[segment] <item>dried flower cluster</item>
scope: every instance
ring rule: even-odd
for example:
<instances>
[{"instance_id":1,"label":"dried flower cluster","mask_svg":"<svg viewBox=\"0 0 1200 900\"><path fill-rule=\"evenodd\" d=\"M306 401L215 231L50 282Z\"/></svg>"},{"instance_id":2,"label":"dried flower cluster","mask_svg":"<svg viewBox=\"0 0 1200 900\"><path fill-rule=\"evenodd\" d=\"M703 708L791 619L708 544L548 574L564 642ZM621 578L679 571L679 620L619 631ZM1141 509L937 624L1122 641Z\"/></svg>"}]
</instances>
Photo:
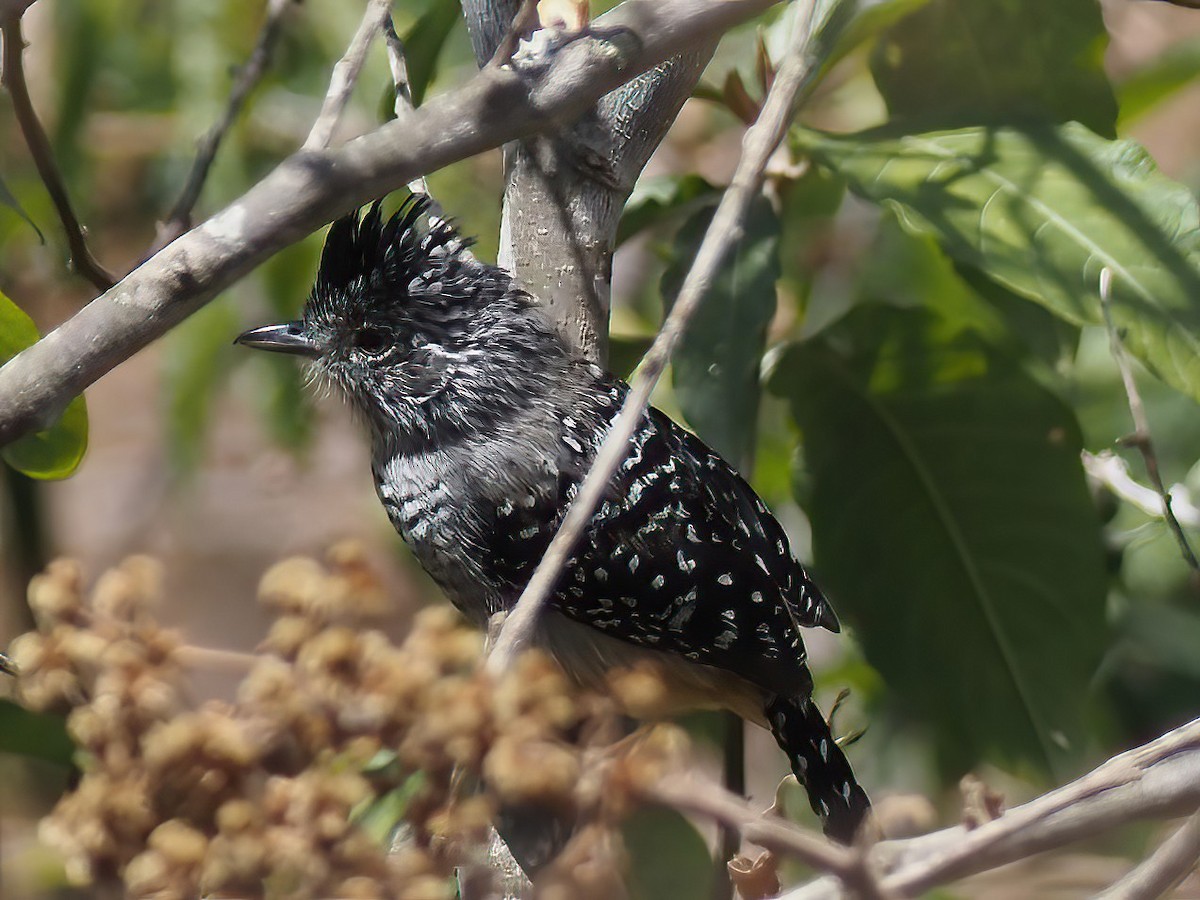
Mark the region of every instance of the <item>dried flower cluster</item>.
<instances>
[{"instance_id":1,"label":"dried flower cluster","mask_svg":"<svg viewBox=\"0 0 1200 900\"><path fill-rule=\"evenodd\" d=\"M190 701L181 660L187 653L178 635L158 625L153 610L162 593L162 572L149 558L132 558L100 578L87 596L77 564L58 561L30 584L29 597L40 628L13 643L22 702L34 709L68 711L68 728L81 751L82 779L42 824L42 838L63 853L69 876L77 882L119 881L131 897L394 897L433 900L456 896L452 869L475 858L498 806L517 805L579 815L593 826L582 829L544 879L547 897L608 897L622 850L610 826L630 807L638 785L655 778L678 751L678 735L665 731L613 751L614 701L575 690L547 658L529 653L495 683L481 671L482 640L446 608L424 610L400 646L363 623L386 608L384 593L355 548L343 545L332 550L326 565L302 557L278 563L261 580L260 597L278 616L232 703ZM393 810L382 835L364 823L380 810Z\"/></svg>"}]
</instances>

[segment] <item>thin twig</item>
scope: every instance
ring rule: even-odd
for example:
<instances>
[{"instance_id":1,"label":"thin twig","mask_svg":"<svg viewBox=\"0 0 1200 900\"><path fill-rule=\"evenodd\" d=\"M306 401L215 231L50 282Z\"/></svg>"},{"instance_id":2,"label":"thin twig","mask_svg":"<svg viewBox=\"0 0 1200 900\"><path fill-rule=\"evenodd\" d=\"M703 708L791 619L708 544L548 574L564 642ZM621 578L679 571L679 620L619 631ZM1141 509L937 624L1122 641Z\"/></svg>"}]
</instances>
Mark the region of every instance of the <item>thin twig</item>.
<instances>
[{"instance_id":1,"label":"thin twig","mask_svg":"<svg viewBox=\"0 0 1200 900\"><path fill-rule=\"evenodd\" d=\"M853 850L834 843L817 834L776 816L763 814L744 799L726 790L716 783L687 774L668 774L653 785L641 787L639 791L643 799L685 813L703 816L715 822L726 824L740 831L746 840L771 851L798 860L822 871L838 875L849 875L856 867Z\"/></svg>"},{"instance_id":2,"label":"thin twig","mask_svg":"<svg viewBox=\"0 0 1200 900\"><path fill-rule=\"evenodd\" d=\"M4 18L0 28L3 39L3 62L0 78L10 95L17 120L40 177L55 207L62 225L71 255L72 266L79 274L101 291L108 290L115 283L114 278L92 255L87 245L83 228L75 215L61 174L55 161L50 143L33 107L25 78L23 63L24 44L20 12L12 12Z\"/></svg>"},{"instance_id":3,"label":"thin twig","mask_svg":"<svg viewBox=\"0 0 1200 900\"><path fill-rule=\"evenodd\" d=\"M486 665L492 673L505 670L518 650L531 642L542 607L619 465L628 453L629 441L645 411L650 395L662 374L679 339L732 246L739 239L745 214L760 189L766 163L783 139L802 90L810 83L813 67L808 51L813 2L807 3L806 22L798 31L797 42L784 59L758 121L745 132L742 155L672 308L648 353L644 357L637 377L559 529L514 608L507 616Z\"/></svg>"},{"instance_id":4,"label":"thin twig","mask_svg":"<svg viewBox=\"0 0 1200 900\"><path fill-rule=\"evenodd\" d=\"M1150 855L1116 883L1097 896L1096 900L1153 900L1167 893L1195 869L1200 858L1200 810L1194 814Z\"/></svg>"},{"instance_id":5,"label":"thin twig","mask_svg":"<svg viewBox=\"0 0 1200 900\"><path fill-rule=\"evenodd\" d=\"M1193 570L1200 571L1200 564L1172 508L1172 499L1164 484L1152 440L1145 408L1134 378L1121 336L1113 320L1111 309L1111 293L1112 271L1106 267L1101 270L1099 289L1102 309L1109 336L1112 354L1120 372L1135 430L1126 442L1137 447L1142 456L1150 480L1161 500L1162 514L1177 541L1184 559Z\"/></svg>"},{"instance_id":6,"label":"thin twig","mask_svg":"<svg viewBox=\"0 0 1200 900\"><path fill-rule=\"evenodd\" d=\"M198 141L196 155L181 193L165 219L159 226L155 250L165 245L190 228L192 223L191 217L221 143L242 109L248 96L265 74L282 30L284 14L300 0L268 0L264 22L250 56L237 72L224 110L221 116Z\"/></svg>"},{"instance_id":7,"label":"thin twig","mask_svg":"<svg viewBox=\"0 0 1200 900\"><path fill-rule=\"evenodd\" d=\"M230 671L244 673L250 669L259 661L260 657L252 653L185 644L175 648L174 654L177 660L186 668Z\"/></svg>"},{"instance_id":8,"label":"thin twig","mask_svg":"<svg viewBox=\"0 0 1200 900\"><path fill-rule=\"evenodd\" d=\"M404 44L395 29L392 17L388 14L383 24L386 51L393 82L394 96L394 111L397 119L405 112L415 109L409 78ZM424 195L430 200L429 214L432 219L443 220L442 210L430 194L425 176L421 175L409 182L408 187L410 191Z\"/></svg>"},{"instance_id":9,"label":"thin twig","mask_svg":"<svg viewBox=\"0 0 1200 900\"><path fill-rule=\"evenodd\" d=\"M329 87L320 112L303 146L307 150L324 149L329 145L342 114L348 102L365 60L368 49L375 36L383 29L384 22L391 14L391 0L369 0L364 16L344 55L334 67Z\"/></svg>"},{"instance_id":10,"label":"thin twig","mask_svg":"<svg viewBox=\"0 0 1200 900\"><path fill-rule=\"evenodd\" d=\"M488 64L490 66L503 66L508 64L516 51L523 36L534 29L539 23L537 7L537 0L522 0L521 4L515 14L512 22Z\"/></svg>"}]
</instances>

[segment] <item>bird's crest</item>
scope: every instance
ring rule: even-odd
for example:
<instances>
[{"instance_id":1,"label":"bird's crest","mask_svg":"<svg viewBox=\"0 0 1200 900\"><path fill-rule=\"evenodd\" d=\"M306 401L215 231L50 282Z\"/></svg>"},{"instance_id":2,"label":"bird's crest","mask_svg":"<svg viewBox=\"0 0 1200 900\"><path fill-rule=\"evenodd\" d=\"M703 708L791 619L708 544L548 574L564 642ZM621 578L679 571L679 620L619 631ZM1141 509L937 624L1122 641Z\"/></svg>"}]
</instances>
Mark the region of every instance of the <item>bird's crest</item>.
<instances>
[{"instance_id":1,"label":"bird's crest","mask_svg":"<svg viewBox=\"0 0 1200 900\"><path fill-rule=\"evenodd\" d=\"M335 221L327 234L313 291L312 301L320 305L350 294L362 294L385 288L389 295L399 298L407 295L413 282L434 280L453 261L467 261L469 241L461 237L450 222L435 218L427 229L420 226L419 219L429 208L429 200L422 195L412 194L403 201L395 213L386 219L383 215L380 200L373 202L361 216L355 211Z\"/></svg>"}]
</instances>

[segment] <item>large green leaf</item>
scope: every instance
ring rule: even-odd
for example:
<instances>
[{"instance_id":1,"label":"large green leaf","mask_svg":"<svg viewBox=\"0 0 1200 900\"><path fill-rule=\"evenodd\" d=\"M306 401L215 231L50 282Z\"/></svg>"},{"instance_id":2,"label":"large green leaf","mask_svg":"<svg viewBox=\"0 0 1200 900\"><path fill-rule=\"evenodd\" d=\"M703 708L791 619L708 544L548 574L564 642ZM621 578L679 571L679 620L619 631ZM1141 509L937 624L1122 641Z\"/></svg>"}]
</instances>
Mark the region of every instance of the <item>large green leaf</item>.
<instances>
[{"instance_id":1,"label":"large green leaf","mask_svg":"<svg viewBox=\"0 0 1200 900\"><path fill-rule=\"evenodd\" d=\"M776 309L775 283L779 277L779 222L768 200L760 197L753 203L744 223L742 234L700 303L673 357L674 388L683 413L704 440L736 466L748 460L753 450L760 393L759 374L767 329ZM668 309L673 302L712 218L712 210L705 209L688 220L677 235L670 263L662 278L662 293Z\"/></svg>"},{"instance_id":2,"label":"large green leaf","mask_svg":"<svg viewBox=\"0 0 1200 900\"><path fill-rule=\"evenodd\" d=\"M897 708L932 725L944 766L957 773L982 757L1019 758L1064 770L1081 750L1087 688L1106 643L1104 626L1105 576L1099 526L1079 461L1080 437L1070 410L1029 376L985 346L968 331L947 335L939 317L927 310L871 306L857 308L826 338L792 346L784 353L771 379L771 390L787 398L802 430L806 475L802 500L812 521L815 559L822 583L895 697Z\"/></svg>"},{"instance_id":3,"label":"large green leaf","mask_svg":"<svg viewBox=\"0 0 1200 900\"><path fill-rule=\"evenodd\" d=\"M1104 140L1077 124L1022 129L985 127L898 136L877 132L842 138L802 132L798 142L822 164L839 171L857 194L895 209L903 225L914 233L932 235L955 260L973 267L1073 324L1103 322L1098 290L1100 270L1108 266L1113 271L1112 312L1129 348L1153 373L1200 400L1200 210L1188 189L1160 174L1144 150L1130 142Z\"/></svg>"},{"instance_id":4,"label":"large green leaf","mask_svg":"<svg viewBox=\"0 0 1200 900\"><path fill-rule=\"evenodd\" d=\"M877 42L871 65L876 83L893 117L915 119L932 128L1031 118L1082 122L1101 134L1114 135L1117 107L1102 65L1107 36L1098 2L1089 0L935 0L890 28Z\"/></svg>"},{"instance_id":5,"label":"large green leaf","mask_svg":"<svg viewBox=\"0 0 1200 900\"><path fill-rule=\"evenodd\" d=\"M78 466L86 449L88 429L86 408L82 395L71 401L58 421L48 429L28 435L0 449L0 454L7 463L28 476L39 479L58 479L68 477ZM0 293L0 365L40 339L36 327L30 318L6 296Z\"/></svg>"}]
</instances>

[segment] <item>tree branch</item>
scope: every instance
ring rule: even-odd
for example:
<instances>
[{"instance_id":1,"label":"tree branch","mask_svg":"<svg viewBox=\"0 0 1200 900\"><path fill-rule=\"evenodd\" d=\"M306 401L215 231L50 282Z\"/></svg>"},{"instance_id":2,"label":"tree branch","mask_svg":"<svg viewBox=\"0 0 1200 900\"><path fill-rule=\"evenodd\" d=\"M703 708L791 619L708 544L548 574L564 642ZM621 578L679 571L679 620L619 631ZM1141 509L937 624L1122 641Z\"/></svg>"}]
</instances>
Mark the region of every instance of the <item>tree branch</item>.
<instances>
[{"instance_id":1,"label":"tree branch","mask_svg":"<svg viewBox=\"0 0 1200 900\"><path fill-rule=\"evenodd\" d=\"M627 0L596 22L608 33L625 35L620 49L610 40L589 36L566 44L539 64L489 68L464 85L335 150L301 151L291 156L238 200L165 248L54 331L0 368L0 446L53 423L73 396L198 309L269 256L323 224L423 174L516 139L573 121L601 96L662 61L771 7L776 0Z\"/></svg>"},{"instance_id":2,"label":"tree branch","mask_svg":"<svg viewBox=\"0 0 1200 900\"><path fill-rule=\"evenodd\" d=\"M900 896L919 896L937 886L1077 841L1134 821L1169 818L1194 812L1200 805L1200 718L1147 744L1114 757L1080 779L1014 809L972 831L959 826L911 839L880 842L868 851L867 861L877 873L889 873L881 879L882 889ZM821 900L843 896L836 878L823 878L786 893L781 900Z\"/></svg>"},{"instance_id":3,"label":"tree branch","mask_svg":"<svg viewBox=\"0 0 1200 900\"><path fill-rule=\"evenodd\" d=\"M392 0L369 0L361 22L344 55L334 67L329 87L320 112L303 146L307 150L323 149L328 146L353 91L371 43L390 18Z\"/></svg>"},{"instance_id":4,"label":"tree branch","mask_svg":"<svg viewBox=\"0 0 1200 900\"><path fill-rule=\"evenodd\" d=\"M262 78L269 64L282 29L284 14L300 0L268 0L264 22L249 58L237 72L223 115L198 141L196 156L179 197L159 227L156 249L166 245L192 226L191 214L197 202L221 143L242 109L248 96Z\"/></svg>"},{"instance_id":5,"label":"tree branch","mask_svg":"<svg viewBox=\"0 0 1200 900\"><path fill-rule=\"evenodd\" d=\"M31 102L23 68L24 41L21 26L21 15L27 5L18 3L12 11L6 13L0 25L0 33L3 39L3 62L0 78L10 95L17 120L40 177L54 205L63 228L70 252L72 265L78 273L101 291L111 288L115 279L92 255L87 245L83 229L73 210L63 179L54 158L53 150Z\"/></svg>"},{"instance_id":6,"label":"tree branch","mask_svg":"<svg viewBox=\"0 0 1200 900\"><path fill-rule=\"evenodd\" d=\"M505 670L519 651L533 642L537 621L553 587L617 469L626 456L630 439L644 413L650 396L688 322L734 243L739 239L745 214L761 187L765 166L785 135L799 96L810 83L814 68L808 51L814 0L807 4L806 23L798 32L797 42L785 57L756 123L745 133L743 151L729 188L725 192L672 308L649 351L645 354L637 377L559 529L514 608L507 617L486 665L492 673Z\"/></svg>"},{"instance_id":7,"label":"tree branch","mask_svg":"<svg viewBox=\"0 0 1200 900\"><path fill-rule=\"evenodd\" d=\"M1153 486L1161 501L1162 513L1179 546L1184 559L1193 570L1200 571L1200 564L1172 508L1172 499L1163 482L1145 410L1121 336L1113 320L1111 312L1111 289L1112 270L1106 267L1101 270L1099 290L1102 309L1110 341L1111 352L1120 372L1135 430L1125 441L1136 447L1142 455L1147 472Z\"/></svg>"},{"instance_id":8,"label":"tree branch","mask_svg":"<svg viewBox=\"0 0 1200 900\"><path fill-rule=\"evenodd\" d=\"M612 255L617 225L634 183L692 91L711 55L721 32L713 31L686 53L664 63L606 97L572 127L506 147L507 178L498 259L544 307L547 314L564 338L601 363L606 355ZM500 44L519 28L520 2L464 0L463 9L479 65L502 55Z\"/></svg>"},{"instance_id":9,"label":"tree branch","mask_svg":"<svg viewBox=\"0 0 1200 900\"><path fill-rule=\"evenodd\" d=\"M688 774L673 773L666 776L653 785L640 788L639 793L644 800L727 825L739 831L746 840L780 855L795 859L822 871L851 877L856 867L854 850L831 842L815 832L806 830L784 819L766 814L754 808L750 802L726 790L714 782Z\"/></svg>"},{"instance_id":10,"label":"tree branch","mask_svg":"<svg viewBox=\"0 0 1200 900\"><path fill-rule=\"evenodd\" d=\"M1195 868L1200 857L1200 811L1192 815L1174 834L1160 845L1151 856L1143 861L1124 877L1098 896L1096 900L1153 900L1167 893L1181 881Z\"/></svg>"}]
</instances>

